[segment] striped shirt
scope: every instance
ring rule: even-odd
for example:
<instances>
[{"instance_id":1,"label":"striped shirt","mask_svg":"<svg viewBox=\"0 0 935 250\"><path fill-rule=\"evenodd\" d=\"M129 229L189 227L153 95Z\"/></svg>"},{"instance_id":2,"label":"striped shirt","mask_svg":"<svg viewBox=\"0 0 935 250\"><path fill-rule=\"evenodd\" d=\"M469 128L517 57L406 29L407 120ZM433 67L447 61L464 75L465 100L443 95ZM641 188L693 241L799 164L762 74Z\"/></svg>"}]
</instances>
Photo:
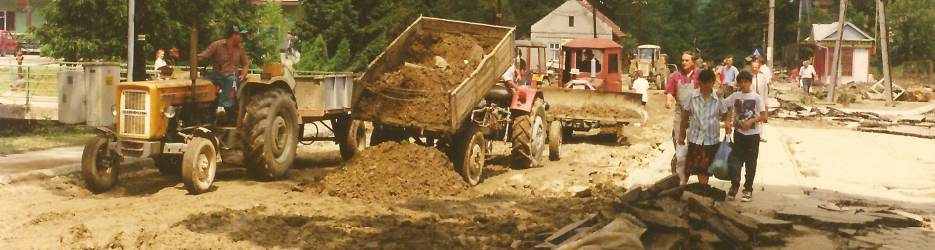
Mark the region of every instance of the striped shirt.
<instances>
[{"instance_id":1,"label":"striped shirt","mask_svg":"<svg viewBox=\"0 0 935 250\"><path fill-rule=\"evenodd\" d=\"M691 119L689 119L689 125L687 129L687 139L689 143L700 145L715 145L720 142L719 138L720 134L720 123L721 117L729 111L729 105L725 105L722 101L713 91L710 96L705 102L701 91L697 91L691 98L689 102L683 106L684 112L688 112Z\"/></svg>"}]
</instances>

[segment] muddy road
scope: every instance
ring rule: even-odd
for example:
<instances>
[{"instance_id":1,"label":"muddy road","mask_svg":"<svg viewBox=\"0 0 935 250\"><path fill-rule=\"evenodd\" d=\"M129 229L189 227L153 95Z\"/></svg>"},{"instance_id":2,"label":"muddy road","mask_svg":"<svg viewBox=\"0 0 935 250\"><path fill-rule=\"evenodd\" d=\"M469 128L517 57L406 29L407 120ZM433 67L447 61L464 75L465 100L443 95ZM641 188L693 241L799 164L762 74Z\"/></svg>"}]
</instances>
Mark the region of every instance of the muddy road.
<instances>
[{"instance_id":1,"label":"muddy road","mask_svg":"<svg viewBox=\"0 0 935 250\"><path fill-rule=\"evenodd\" d=\"M650 114L663 113L639 128L631 127L627 145L616 145L614 135L578 134L562 147L563 160L546 163L543 168L513 169L508 167L509 144L494 143L493 158L480 185L468 189L452 170L437 166L419 169L405 163L406 156L379 160L368 164L342 162L336 145L324 143L300 147L296 164L284 180L269 182L252 181L239 166L220 167L214 190L200 195L189 195L176 178L161 176L152 168L122 176L119 185L109 192L95 195L87 191L78 176L62 176L44 180L0 186L0 249L119 248L214 248L237 249L245 248L388 249L436 249L531 248L552 232L569 223L596 212L602 204L596 185L608 190L621 185L629 169L644 164L658 154L670 122L666 122L669 112L662 111L662 95L656 93ZM394 185L377 188L353 179L353 173L377 181L381 178L399 178ZM392 166L393 171L369 172L361 167L386 168ZM407 190L424 188L442 191L429 193ZM439 176L431 181L412 181L426 176ZM357 164L353 170L344 164Z\"/></svg>"}]
</instances>

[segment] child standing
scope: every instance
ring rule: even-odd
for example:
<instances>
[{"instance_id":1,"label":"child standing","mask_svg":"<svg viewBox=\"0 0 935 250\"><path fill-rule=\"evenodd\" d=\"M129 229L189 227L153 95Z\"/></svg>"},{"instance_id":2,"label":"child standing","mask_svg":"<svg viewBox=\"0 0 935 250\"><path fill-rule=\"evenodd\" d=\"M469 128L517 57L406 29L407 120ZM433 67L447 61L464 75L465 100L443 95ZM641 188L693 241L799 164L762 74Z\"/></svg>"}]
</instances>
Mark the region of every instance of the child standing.
<instances>
[{"instance_id":1,"label":"child standing","mask_svg":"<svg viewBox=\"0 0 935 250\"><path fill-rule=\"evenodd\" d=\"M733 135L734 142L732 152L729 159L729 163L731 174L731 185L727 198L733 200L738 192L740 181L740 168L744 167L746 171L743 193L741 201L748 202L752 200L753 182L756 170L760 140L761 126L768 119L762 96L753 91L752 82L753 75L745 70L736 77L741 91L733 93L724 100L725 105L733 105L735 116L734 121L738 126Z\"/></svg>"}]
</instances>

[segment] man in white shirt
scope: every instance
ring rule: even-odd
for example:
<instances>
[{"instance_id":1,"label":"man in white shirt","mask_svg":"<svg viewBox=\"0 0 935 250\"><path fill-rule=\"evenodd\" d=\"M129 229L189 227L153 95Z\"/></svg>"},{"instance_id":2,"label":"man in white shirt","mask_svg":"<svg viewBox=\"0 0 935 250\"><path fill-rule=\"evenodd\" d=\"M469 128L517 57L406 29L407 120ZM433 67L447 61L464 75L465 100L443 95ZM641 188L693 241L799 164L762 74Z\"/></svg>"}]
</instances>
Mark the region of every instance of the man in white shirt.
<instances>
[{"instance_id":1,"label":"man in white shirt","mask_svg":"<svg viewBox=\"0 0 935 250\"><path fill-rule=\"evenodd\" d=\"M816 74L814 67L811 65L809 60L803 61L803 66L799 69L800 74L800 78L806 95L810 95L810 87L814 82L814 78Z\"/></svg>"},{"instance_id":2,"label":"man in white shirt","mask_svg":"<svg viewBox=\"0 0 935 250\"><path fill-rule=\"evenodd\" d=\"M770 81L772 76L771 71L764 63L763 58L755 58L751 64L753 77L753 90L759 95L763 102L764 109L768 110L769 97L768 97ZM766 124L762 124L760 127L761 134L760 139L761 142L766 142L766 139L762 135L762 131ZM764 121L764 123L768 123L768 121Z\"/></svg>"},{"instance_id":3,"label":"man in white shirt","mask_svg":"<svg viewBox=\"0 0 935 250\"><path fill-rule=\"evenodd\" d=\"M642 105L644 105L645 106L648 102L648 94L647 92L649 87L649 83L642 75L642 71L638 70L635 73L636 79L633 83L633 90L638 93L642 95Z\"/></svg>"}]
</instances>

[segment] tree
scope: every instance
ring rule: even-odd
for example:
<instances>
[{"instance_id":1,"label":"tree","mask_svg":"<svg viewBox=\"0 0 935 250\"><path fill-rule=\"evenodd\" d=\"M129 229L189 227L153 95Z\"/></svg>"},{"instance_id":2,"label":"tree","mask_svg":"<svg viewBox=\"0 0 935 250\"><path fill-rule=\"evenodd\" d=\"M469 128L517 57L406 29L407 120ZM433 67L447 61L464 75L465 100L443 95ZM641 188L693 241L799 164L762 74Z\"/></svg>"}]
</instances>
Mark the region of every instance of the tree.
<instances>
[{"instance_id":1,"label":"tree","mask_svg":"<svg viewBox=\"0 0 935 250\"><path fill-rule=\"evenodd\" d=\"M312 43L306 43L301 48L302 56L296 66L296 70L311 71L328 71L332 69L327 52L327 45L323 36L319 34Z\"/></svg>"},{"instance_id":2,"label":"tree","mask_svg":"<svg viewBox=\"0 0 935 250\"><path fill-rule=\"evenodd\" d=\"M330 59L329 63L332 70L335 70L339 71L347 69L350 65L349 64L351 60L351 54L350 43L347 38L342 39L334 56Z\"/></svg>"},{"instance_id":3,"label":"tree","mask_svg":"<svg viewBox=\"0 0 935 250\"><path fill-rule=\"evenodd\" d=\"M256 9L256 20L252 22L255 32L252 39L246 43L250 48L248 52L254 65L260 65L272 63L279 63L280 59L280 49L285 42L285 33L290 29L291 25L282 14L282 9L279 4L267 3Z\"/></svg>"}]
</instances>

